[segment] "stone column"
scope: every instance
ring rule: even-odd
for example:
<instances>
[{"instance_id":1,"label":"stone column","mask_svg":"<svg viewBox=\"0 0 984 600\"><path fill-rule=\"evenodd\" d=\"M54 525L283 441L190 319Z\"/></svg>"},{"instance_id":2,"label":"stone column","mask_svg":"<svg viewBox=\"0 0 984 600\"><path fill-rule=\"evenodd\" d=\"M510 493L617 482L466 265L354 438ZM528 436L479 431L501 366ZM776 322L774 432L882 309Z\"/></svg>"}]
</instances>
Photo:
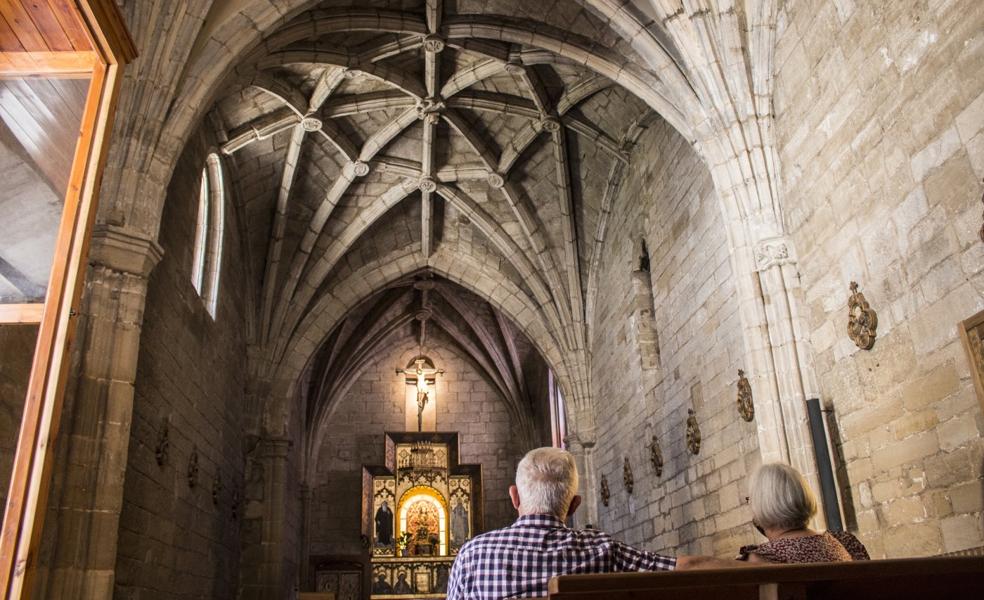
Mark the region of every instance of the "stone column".
<instances>
[{"instance_id":1,"label":"stone column","mask_svg":"<svg viewBox=\"0 0 984 600\"><path fill-rule=\"evenodd\" d=\"M288 457L291 441L284 437L264 437L259 439L248 460L245 505L243 519L243 545L241 563L241 600L266 600L272 598L292 598L296 574L289 566L294 562L287 554L288 550L286 546Z\"/></svg>"},{"instance_id":2,"label":"stone column","mask_svg":"<svg viewBox=\"0 0 984 600\"><path fill-rule=\"evenodd\" d=\"M736 224L732 231L735 272L746 351L744 368L749 377L753 390L759 446L763 462L787 462L802 472L814 489L819 489L816 464L809 432L805 402L808 397L819 395L811 355L798 305L802 302L793 246L786 237L766 237L747 244L743 224Z\"/></svg>"},{"instance_id":3,"label":"stone column","mask_svg":"<svg viewBox=\"0 0 984 600\"><path fill-rule=\"evenodd\" d=\"M566 442L569 450L574 456L580 479L578 494L582 497L582 505L575 514L574 520L577 527L582 528L589 524L597 527L598 521L597 494L596 478L594 473L593 454L595 443L593 439L588 439L575 433L567 436Z\"/></svg>"},{"instance_id":4,"label":"stone column","mask_svg":"<svg viewBox=\"0 0 984 600\"><path fill-rule=\"evenodd\" d=\"M149 274L163 256L162 248L153 240L116 226L97 225L93 233L89 257L90 264L72 357L78 363L65 398L60 434L56 439L56 460L39 572L35 584L38 598L85 598L89 600L110 600L113 596L120 512L122 507L139 345Z\"/></svg>"},{"instance_id":5,"label":"stone column","mask_svg":"<svg viewBox=\"0 0 984 600\"><path fill-rule=\"evenodd\" d=\"M313 494L309 485L305 483L301 485L301 521L302 525L301 536L301 542L299 545L298 560L300 565L300 590L306 589L310 576L310 561L311 517L312 506L311 506Z\"/></svg>"}]
</instances>

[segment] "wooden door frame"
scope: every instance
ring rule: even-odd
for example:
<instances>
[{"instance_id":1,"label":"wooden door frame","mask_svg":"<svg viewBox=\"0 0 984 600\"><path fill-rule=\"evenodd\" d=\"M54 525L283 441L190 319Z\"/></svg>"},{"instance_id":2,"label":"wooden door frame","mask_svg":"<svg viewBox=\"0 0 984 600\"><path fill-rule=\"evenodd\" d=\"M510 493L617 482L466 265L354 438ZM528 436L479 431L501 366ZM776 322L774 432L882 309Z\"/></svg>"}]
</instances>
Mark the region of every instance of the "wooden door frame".
<instances>
[{"instance_id":1,"label":"wooden door frame","mask_svg":"<svg viewBox=\"0 0 984 600\"><path fill-rule=\"evenodd\" d=\"M116 102L119 92L123 65L136 57L136 48L125 27L121 14L112 0L75 0L75 6L90 35L96 58L91 70L91 79L57 239L46 299L40 312L37 305L9 305L0 315L7 322L39 322L39 330L12 472L0 543L0 589L8 600L18 600L30 592L30 578L35 571L50 482L54 440L57 435L69 365L66 357L74 335L87 264L88 249L97 203L97 196L107 156ZM44 76L79 74L79 62L53 60L38 73ZM10 61L0 61L0 65L9 65Z\"/></svg>"}]
</instances>

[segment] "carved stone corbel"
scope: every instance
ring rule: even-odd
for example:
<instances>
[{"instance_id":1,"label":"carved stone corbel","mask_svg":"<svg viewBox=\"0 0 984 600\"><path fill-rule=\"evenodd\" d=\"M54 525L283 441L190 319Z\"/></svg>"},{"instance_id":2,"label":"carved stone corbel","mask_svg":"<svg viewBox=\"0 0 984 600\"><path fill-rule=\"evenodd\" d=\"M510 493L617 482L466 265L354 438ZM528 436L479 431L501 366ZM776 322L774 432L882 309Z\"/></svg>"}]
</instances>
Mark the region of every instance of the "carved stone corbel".
<instances>
[{"instance_id":1,"label":"carved stone corbel","mask_svg":"<svg viewBox=\"0 0 984 600\"><path fill-rule=\"evenodd\" d=\"M772 267L794 262L790 245L787 239L779 237L761 240L756 245L754 253L757 271L763 271Z\"/></svg>"},{"instance_id":2,"label":"carved stone corbel","mask_svg":"<svg viewBox=\"0 0 984 600\"><path fill-rule=\"evenodd\" d=\"M623 467L623 483L627 493L631 495L634 488L634 479L629 458L624 456Z\"/></svg>"},{"instance_id":3,"label":"carved stone corbel","mask_svg":"<svg viewBox=\"0 0 984 600\"><path fill-rule=\"evenodd\" d=\"M601 489L600 495L601 495L602 504L606 507L610 506L609 505L611 494L606 475L602 475L600 483Z\"/></svg>"}]
</instances>

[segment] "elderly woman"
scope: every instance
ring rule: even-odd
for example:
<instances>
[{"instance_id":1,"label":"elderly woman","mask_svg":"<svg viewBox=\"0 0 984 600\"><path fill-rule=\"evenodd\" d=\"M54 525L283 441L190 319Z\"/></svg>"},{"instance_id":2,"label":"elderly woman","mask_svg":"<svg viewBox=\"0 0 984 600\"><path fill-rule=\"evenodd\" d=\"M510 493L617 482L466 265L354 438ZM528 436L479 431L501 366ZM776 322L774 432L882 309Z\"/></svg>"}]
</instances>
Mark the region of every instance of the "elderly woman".
<instances>
[{"instance_id":1,"label":"elderly woman","mask_svg":"<svg viewBox=\"0 0 984 600\"><path fill-rule=\"evenodd\" d=\"M749 498L753 514L753 526L769 540L764 544L741 547L738 559L764 563L796 563L868 560L869 556L862 543L852 534L845 532L827 532L819 533L809 528L808 523L817 511L817 501L801 474L788 465L775 463L761 466L752 478Z\"/></svg>"}]
</instances>

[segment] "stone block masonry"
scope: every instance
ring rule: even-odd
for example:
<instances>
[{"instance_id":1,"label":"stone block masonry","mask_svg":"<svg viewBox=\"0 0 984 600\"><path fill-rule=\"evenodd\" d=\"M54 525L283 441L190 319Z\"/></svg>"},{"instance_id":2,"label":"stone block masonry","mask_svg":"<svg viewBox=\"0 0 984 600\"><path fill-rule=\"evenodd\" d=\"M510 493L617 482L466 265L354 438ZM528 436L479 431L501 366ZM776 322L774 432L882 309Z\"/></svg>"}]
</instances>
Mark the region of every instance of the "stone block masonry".
<instances>
[{"instance_id":1,"label":"stone block masonry","mask_svg":"<svg viewBox=\"0 0 984 600\"><path fill-rule=\"evenodd\" d=\"M136 599L235 598L239 586L240 526L243 517L246 344L244 327L248 286L231 197L227 199L224 247L216 318L212 318L190 282L200 180L206 156L206 141L199 139L190 142L171 182L160 235L165 257L150 277L137 375L116 569L116 596ZM164 422L168 429L169 448L163 465L158 464L157 451ZM191 455L197 455L197 482L193 488L188 484Z\"/></svg>"},{"instance_id":2,"label":"stone block masonry","mask_svg":"<svg viewBox=\"0 0 984 600\"><path fill-rule=\"evenodd\" d=\"M737 369L742 367L743 348L729 254L720 208L707 169L685 141L661 121L640 137L622 188L612 208L611 225L600 262L596 320L591 325L592 382L595 387L596 422L605 424L594 451L595 472L606 475L613 495L607 508L598 503L599 527L632 544L659 551L732 555L739 545L753 541L748 508L742 501L746 476L759 457L755 424L742 421L735 406ZM631 326L634 272L638 267L638 238L644 239L650 252L651 290L655 308L654 327L660 342L660 364L654 373L643 372L637 328ZM690 455L685 444L687 409L694 408L704 438L699 456ZM655 433L665 457L663 475L657 478L649 460L648 444ZM630 458L635 482L631 497L622 486L623 457ZM666 158L653 165L647 158L658 155Z\"/></svg>"},{"instance_id":3,"label":"stone block masonry","mask_svg":"<svg viewBox=\"0 0 984 600\"><path fill-rule=\"evenodd\" d=\"M960 550L984 544L984 523L981 512L984 418L973 391L968 362L958 340L957 323L984 308L984 246L977 237L981 216L980 197L984 166L984 4L969 0L945 3L884 2L784 3L779 20L776 71L775 118L786 222L797 249L807 317L823 399L836 415L839 452L847 464L841 479L847 491L848 524L856 527L873 556L900 557ZM871 351L859 351L845 336L848 283L856 280L879 318L878 340Z\"/></svg>"}]
</instances>

